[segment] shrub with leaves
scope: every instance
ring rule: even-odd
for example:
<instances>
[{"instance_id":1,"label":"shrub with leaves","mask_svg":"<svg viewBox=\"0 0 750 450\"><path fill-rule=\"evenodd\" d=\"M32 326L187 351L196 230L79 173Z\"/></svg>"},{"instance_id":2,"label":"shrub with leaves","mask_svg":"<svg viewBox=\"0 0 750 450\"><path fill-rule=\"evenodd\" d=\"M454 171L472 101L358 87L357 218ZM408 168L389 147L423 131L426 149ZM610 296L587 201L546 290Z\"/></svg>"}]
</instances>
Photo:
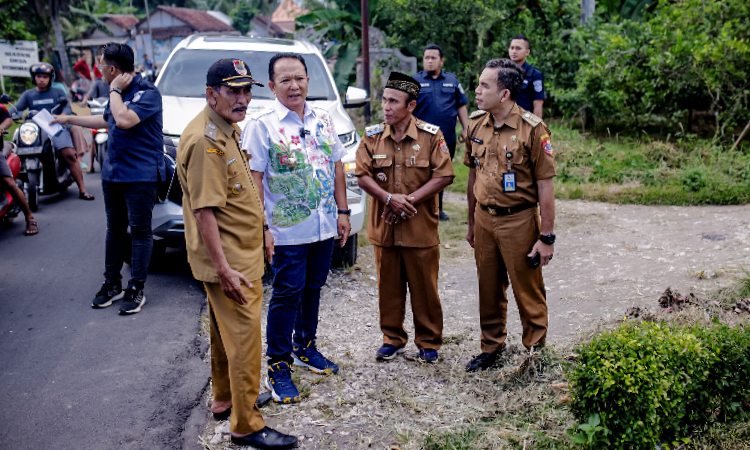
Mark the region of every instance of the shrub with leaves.
<instances>
[{"instance_id":1,"label":"shrub with leaves","mask_svg":"<svg viewBox=\"0 0 750 450\"><path fill-rule=\"evenodd\" d=\"M580 421L589 423L592 414L598 414L601 419L601 433L611 442L611 448L640 449L666 443L674 445L687 439L694 425L714 420L738 419L747 416L750 397L750 388L746 385L750 376L750 330L740 327L685 328L657 323L627 323L614 332L604 333L578 349L580 359L571 376L573 400L571 410ZM579 441L589 443L593 435L579 434ZM586 430L580 424L575 431Z\"/></svg>"}]
</instances>

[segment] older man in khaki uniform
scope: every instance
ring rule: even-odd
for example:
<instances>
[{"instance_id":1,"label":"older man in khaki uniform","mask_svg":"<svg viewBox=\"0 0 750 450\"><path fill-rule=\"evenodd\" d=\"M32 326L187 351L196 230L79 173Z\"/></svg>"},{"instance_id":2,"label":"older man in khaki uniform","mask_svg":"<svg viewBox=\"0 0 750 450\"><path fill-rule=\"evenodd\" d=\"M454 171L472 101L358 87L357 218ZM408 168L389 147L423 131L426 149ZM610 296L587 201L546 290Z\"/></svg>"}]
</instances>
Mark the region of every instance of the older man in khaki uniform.
<instances>
[{"instance_id":1,"label":"older man in khaki uniform","mask_svg":"<svg viewBox=\"0 0 750 450\"><path fill-rule=\"evenodd\" d=\"M296 446L297 438L282 434L266 426L256 402L259 392L261 356L261 322L263 261L265 224L263 210L257 187L252 180L245 154L239 147L240 130L236 123L243 120L252 95L251 86L261 84L254 81L246 65L241 60L223 59L213 64L208 72L206 94L208 105L187 127L181 138L177 154L177 171L183 191L183 205L187 251L193 275L204 283L208 295L214 400L212 410L216 419L231 418L231 442L240 445L250 445L262 449L287 449Z\"/></svg>"},{"instance_id":2,"label":"older man in khaki uniform","mask_svg":"<svg viewBox=\"0 0 750 450\"><path fill-rule=\"evenodd\" d=\"M439 263L439 237L438 233L439 209L437 194L453 182L454 174L447 145L439 127L420 121L412 116L420 86L413 78L393 71L383 92L383 107L385 123L368 127L357 153L356 175L361 188L371 196L368 230L368 238L374 245L378 277L381 329L384 335L384 343L375 356L379 360L390 360L403 352L408 339L404 326L407 285L409 290L415 326L415 343L419 350L416 359L426 362L437 361L442 339L443 317L437 286Z\"/></svg>"},{"instance_id":3,"label":"older man in khaki uniform","mask_svg":"<svg viewBox=\"0 0 750 450\"><path fill-rule=\"evenodd\" d=\"M474 247L479 281L479 302L482 352L467 365L467 371L483 370L492 366L504 348L507 334L507 288L511 283L523 326L522 344L527 348L544 344L548 325L546 294L541 268L551 260L554 248L554 192L552 178L556 175L550 131L540 118L520 108L514 101L523 84L523 74L513 62L507 59L495 59L488 62L480 78L476 93L477 104L483 110L472 113L464 162L470 169L467 194L469 206L469 226L467 240ZM541 214L540 224L537 203Z\"/></svg>"}]
</instances>

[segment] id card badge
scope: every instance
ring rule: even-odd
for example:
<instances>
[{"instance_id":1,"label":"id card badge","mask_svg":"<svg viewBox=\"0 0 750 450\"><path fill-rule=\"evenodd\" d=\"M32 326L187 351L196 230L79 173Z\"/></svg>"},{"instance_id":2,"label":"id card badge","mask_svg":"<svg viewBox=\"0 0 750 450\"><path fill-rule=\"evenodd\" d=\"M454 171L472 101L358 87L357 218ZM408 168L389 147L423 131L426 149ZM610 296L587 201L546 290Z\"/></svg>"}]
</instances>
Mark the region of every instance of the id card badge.
<instances>
[{"instance_id":1,"label":"id card badge","mask_svg":"<svg viewBox=\"0 0 750 450\"><path fill-rule=\"evenodd\" d=\"M503 173L503 192L509 193L516 192L516 174L513 172Z\"/></svg>"}]
</instances>

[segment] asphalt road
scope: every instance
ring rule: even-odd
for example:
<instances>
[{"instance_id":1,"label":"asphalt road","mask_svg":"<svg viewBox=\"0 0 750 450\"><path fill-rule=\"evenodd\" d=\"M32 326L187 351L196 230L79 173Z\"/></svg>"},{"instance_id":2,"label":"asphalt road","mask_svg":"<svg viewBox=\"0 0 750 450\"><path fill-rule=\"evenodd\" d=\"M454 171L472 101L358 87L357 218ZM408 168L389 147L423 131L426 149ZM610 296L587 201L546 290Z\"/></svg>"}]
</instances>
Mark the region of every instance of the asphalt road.
<instances>
[{"instance_id":1,"label":"asphalt road","mask_svg":"<svg viewBox=\"0 0 750 450\"><path fill-rule=\"evenodd\" d=\"M192 412L194 423L207 415L207 409L199 405L210 375L209 366L201 360L207 349L204 338L198 336L200 316L205 296L191 276L184 253L170 252L150 272L145 292L147 300L141 313L130 316L118 316L118 303L103 310L93 310L90 303L103 281L105 218L99 173L85 176L88 191L97 197L92 203L78 200L76 185L70 186L67 197L41 197L39 211L35 214L40 227L39 235L25 238L23 215L16 218L11 228L0 230L0 410L0 449L178 449L187 441L184 430ZM129 265L124 265L124 284L129 278Z\"/></svg>"}]
</instances>

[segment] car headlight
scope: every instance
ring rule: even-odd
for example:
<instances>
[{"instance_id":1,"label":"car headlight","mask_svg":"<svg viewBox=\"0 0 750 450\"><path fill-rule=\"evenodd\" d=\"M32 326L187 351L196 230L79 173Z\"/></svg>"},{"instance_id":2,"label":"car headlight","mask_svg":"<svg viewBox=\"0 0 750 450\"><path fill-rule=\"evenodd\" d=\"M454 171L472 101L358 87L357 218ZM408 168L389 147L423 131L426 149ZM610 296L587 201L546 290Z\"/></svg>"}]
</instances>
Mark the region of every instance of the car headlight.
<instances>
[{"instance_id":1,"label":"car headlight","mask_svg":"<svg viewBox=\"0 0 750 450\"><path fill-rule=\"evenodd\" d=\"M22 142L26 145L33 145L36 141L39 134L39 127L35 124L31 122L27 122L20 126L20 131L19 135Z\"/></svg>"},{"instance_id":2,"label":"car headlight","mask_svg":"<svg viewBox=\"0 0 750 450\"><path fill-rule=\"evenodd\" d=\"M347 148L352 146L356 141L356 130L355 130L348 133L338 135L339 138L343 146Z\"/></svg>"},{"instance_id":3,"label":"car headlight","mask_svg":"<svg viewBox=\"0 0 750 450\"><path fill-rule=\"evenodd\" d=\"M97 145L98 144L103 144L107 141L108 137L108 133L104 133L100 132L95 135L94 139Z\"/></svg>"}]
</instances>

